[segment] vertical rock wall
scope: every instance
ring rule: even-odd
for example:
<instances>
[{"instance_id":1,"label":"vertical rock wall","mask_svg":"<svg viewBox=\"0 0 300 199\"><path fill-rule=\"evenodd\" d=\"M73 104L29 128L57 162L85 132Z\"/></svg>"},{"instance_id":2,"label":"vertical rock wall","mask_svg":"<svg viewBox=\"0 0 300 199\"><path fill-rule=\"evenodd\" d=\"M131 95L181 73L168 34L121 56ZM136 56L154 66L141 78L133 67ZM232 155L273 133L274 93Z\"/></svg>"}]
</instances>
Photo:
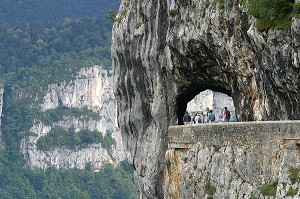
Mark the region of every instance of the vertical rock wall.
<instances>
[{"instance_id":1,"label":"vertical rock wall","mask_svg":"<svg viewBox=\"0 0 300 199\"><path fill-rule=\"evenodd\" d=\"M154 0L152 1L122 1L117 21L114 25L113 31L112 58L114 73L114 84L118 113L118 121L129 161L134 167L136 171L138 185L141 192L141 198L155 198L163 195L162 185L163 181L162 173L164 168L163 160L165 155L166 145L164 138L171 121L175 122L177 119L175 106L176 102L174 98L176 86L173 85L174 78L171 72L173 68L172 63L165 58L166 54L170 54L170 50L166 46L166 40L168 23L167 2L163 1Z\"/></svg>"},{"instance_id":2,"label":"vertical rock wall","mask_svg":"<svg viewBox=\"0 0 300 199\"><path fill-rule=\"evenodd\" d=\"M99 122L99 131L104 132L116 128L115 113L116 107L115 98L113 92L113 82L112 71L103 70L100 66L96 66L88 68L84 68L79 71L78 76L75 81L69 82L63 82L60 84L53 84L49 85L47 93L44 97L44 101L41 107L43 111L56 108L59 106L66 108L86 108L93 111L98 113L103 118Z\"/></svg>"}]
</instances>

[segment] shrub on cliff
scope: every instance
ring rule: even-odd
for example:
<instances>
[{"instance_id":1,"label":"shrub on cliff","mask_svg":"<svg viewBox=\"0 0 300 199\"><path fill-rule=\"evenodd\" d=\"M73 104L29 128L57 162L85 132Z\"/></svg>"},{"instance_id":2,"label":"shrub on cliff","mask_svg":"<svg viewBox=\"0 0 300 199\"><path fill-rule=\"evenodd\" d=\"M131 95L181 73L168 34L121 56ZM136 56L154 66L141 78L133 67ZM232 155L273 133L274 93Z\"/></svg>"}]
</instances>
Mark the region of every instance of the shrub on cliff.
<instances>
[{"instance_id":1,"label":"shrub on cliff","mask_svg":"<svg viewBox=\"0 0 300 199\"><path fill-rule=\"evenodd\" d=\"M300 2L296 2L298 3L294 3L293 10L296 15L299 15L300 13Z\"/></svg>"},{"instance_id":2,"label":"shrub on cliff","mask_svg":"<svg viewBox=\"0 0 300 199\"><path fill-rule=\"evenodd\" d=\"M275 196L276 194L277 187L278 183L278 181L274 181L274 182L267 183L262 185L259 189L262 194L266 196Z\"/></svg>"},{"instance_id":3,"label":"shrub on cliff","mask_svg":"<svg viewBox=\"0 0 300 199\"><path fill-rule=\"evenodd\" d=\"M294 184L298 182L299 184L300 180L300 174L299 176L300 172L300 168L296 168L292 167L288 169L288 172L289 176L288 174L290 181L291 179L292 184Z\"/></svg>"},{"instance_id":4,"label":"shrub on cliff","mask_svg":"<svg viewBox=\"0 0 300 199\"><path fill-rule=\"evenodd\" d=\"M37 142L37 148L41 150L45 150L46 151L51 150L57 147L65 147L69 149L73 149L77 147L85 147L90 144L101 143L102 148L111 149L111 146L115 144L115 140L111 137L111 135L107 133L104 137L101 132L97 131L83 130L80 131L75 133L75 130L72 128L66 130L60 127L56 126L45 136L41 137Z\"/></svg>"},{"instance_id":5,"label":"shrub on cliff","mask_svg":"<svg viewBox=\"0 0 300 199\"><path fill-rule=\"evenodd\" d=\"M179 3L184 6L188 6L189 5L191 1L189 0L179 0Z\"/></svg>"},{"instance_id":6,"label":"shrub on cliff","mask_svg":"<svg viewBox=\"0 0 300 199\"><path fill-rule=\"evenodd\" d=\"M249 12L257 19L256 24L256 28L261 31L273 28L283 29L290 26L291 24L291 20L292 16L294 16L293 8L294 4L292 1L288 0L250 0L249 3Z\"/></svg>"}]
</instances>

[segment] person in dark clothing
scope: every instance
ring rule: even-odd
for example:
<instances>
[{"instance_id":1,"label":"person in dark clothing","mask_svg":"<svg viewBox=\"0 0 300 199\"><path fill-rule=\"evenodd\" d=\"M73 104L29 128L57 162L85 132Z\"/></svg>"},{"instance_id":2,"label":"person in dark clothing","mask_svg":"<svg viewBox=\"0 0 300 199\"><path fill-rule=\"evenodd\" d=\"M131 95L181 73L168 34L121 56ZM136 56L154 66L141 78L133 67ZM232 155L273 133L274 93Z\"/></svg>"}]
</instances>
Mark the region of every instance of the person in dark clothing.
<instances>
[{"instance_id":1,"label":"person in dark clothing","mask_svg":"<svg viewBox=\"0 0 300 199\"><path fill-rule=\"evenodd\" d=\"M191 116L189 115L188 111L186 111L184 116L183 117L183 121L184 125L189 124L190 124L191 120Z\"/></svg>"},{"instance_id":2,"label":"person in dark clothing","mask_svg":"<svg viewBox=\"0 0 300 199\"><path fill-rule=\"evenodd\" d=\"M229 110L227 110L227 107L224 107L224 120L225 122L229 122L230 120L231 115Z\"/></svg>"}]
</instances>

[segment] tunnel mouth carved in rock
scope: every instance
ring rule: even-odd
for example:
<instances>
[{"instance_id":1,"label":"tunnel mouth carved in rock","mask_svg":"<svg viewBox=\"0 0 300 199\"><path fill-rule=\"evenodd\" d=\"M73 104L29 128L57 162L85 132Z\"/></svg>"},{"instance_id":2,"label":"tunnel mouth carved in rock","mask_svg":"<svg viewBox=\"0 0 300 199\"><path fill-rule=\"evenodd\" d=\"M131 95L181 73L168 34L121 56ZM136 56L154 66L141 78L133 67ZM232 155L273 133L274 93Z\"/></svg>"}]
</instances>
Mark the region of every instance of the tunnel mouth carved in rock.
<instances>
[{"instance_id":1,"label":"tunnel mouth carved in rock","mask_svg":"<svg viewBox=\"0 0 300 199\"><path fill-rule=\"evenodd\" d=\"M205 112L207 107L212 110L216 115L216 121L219 122L223 120L222 114L223 116L224 107L228 107L228 109L231 113L232 117L231 116L231 121L237 121L237 117L235 113L235 108L233 99L231 97L231 92L227 89L223 87L219 87L192 87L185 90L182 94L177 97L177 107L178 125L183 125L183 121L182 119L186 111L190 112L192 117L198 112ZM195 103L201 103L196 105Z\"/></svg>"}]
</instances>

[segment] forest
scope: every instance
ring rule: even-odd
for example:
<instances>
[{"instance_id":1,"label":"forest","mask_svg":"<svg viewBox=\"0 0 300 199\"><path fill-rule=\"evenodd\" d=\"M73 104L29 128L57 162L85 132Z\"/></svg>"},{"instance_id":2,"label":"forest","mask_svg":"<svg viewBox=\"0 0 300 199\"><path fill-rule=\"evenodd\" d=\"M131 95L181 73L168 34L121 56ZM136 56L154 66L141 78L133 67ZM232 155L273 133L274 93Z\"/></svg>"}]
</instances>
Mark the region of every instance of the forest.
<instances>
[{"instance_id":1,"label":"forest","mask_svg":"<svg viewBox=\"0 0 300 199\"><path fill-rule=\"evenodd\" d=\"M120 0L87 0L83 1L79 0L57 0L53 1L45 0L0 0L1 7L0 8L0 21L9 23L22 22L46 21L53 20L57 20L67 18L79 18L87 16L92 17L105 16L109 10L118 10Z\"/></svg>"},{"instance_id":2,"label":"forest","mask_svg":"<svg viewBox=\"0 0 300 199\"><path fill-rule=\"evenodd\" d=\"M300 13L300 2L297 2L289 0L249 0L249 13L255 17L256 19L256 28L260 31L264 31L272 28L281 29L290 28L291 24L292 17L299 17ZM247 1L243 0L242 2L246 7Z\"/></svg>"},{"instance_id":3,"label":"forest","mask_svg":"<svg viewBox=\"0 0 300 199\"><path fill-rule=\"evenodd\" d=\"M95 65L101 65L108 69L111 65L110 51L111 41L111 30L112 24L107 17L85 17L83 18L73 19L67 18L63 20L57 21L17 23L13 25L5 24L0 25L0 45L2 50L0 52L0 76L3 82L16 84L24 89L30 87L30 85L22 85L22 82L30 83L34 91L38 89L44 89L46 85L63 81L70 81L80 68ZM34 85L38 85L40 88L34 88Z\"/></svg>"},{"instance_id":4,"label":"forest","mask_svg":"<svg viewBox=\"0 0 300 199\"><path fill-rule=\"evenodd\" d=\"M105 199L109 198L114 199L126 199L137 198L137 192L132 180L132 167L125 162L121 162L120 166L106 165L104 169L99 172L93 172L91 165L88 163L84 170L72 169L58 170L54 168L49 168L45 170L37 169L32 170L32 169L25 167L21 156L15 151L1 151L0 154L0 191L0 198L3 199Z\"/></svg>"},{"instance_id":5,"label":"forest","mask_svg":"<svg viewBox=\"0 0 300 199\"><path fill-rule=\"evenodd\" d=\"M100 199L104 198L125 199L138 198L136 188L133 182L133 169L125 160L118 165L107 164L100 172L93 172L93 167L89 162L83 170L75 169L63 169L49 168L45 169L31 168L27 166L23 156L19 151L21 139L30 134L30 128L36 118L49 125L60 120L65 116L70 117L79 117L83 119L100 119L98 115L87 109L78 109L74 108L66 110L61 107L44 112L40 110L39 103L49 83L67 82L73 80L80 68L100 65L107 69L111 69L111 59L110 55L112 23L107 16L110 10L117 10L120 2L119 0L88 0L84 1L74 0L58 0L54 1L40 0L1 0L0 15L0 83L4 88L3 104L1 124L2 141L5 147L0 150L0 198L11 199L72 199ZM66 147L72 149L76 147L83 147L92 143L99 143L108 149L115 143L108 132L104 137L100 132L84 130L79 132L75 137L73 133L74 129L65 130L55 126L50 133L37 143L41 150L51 150L55 147ZM15 98L19 91L25 93L25 97Z\"/></svg>"}]
</instances>

